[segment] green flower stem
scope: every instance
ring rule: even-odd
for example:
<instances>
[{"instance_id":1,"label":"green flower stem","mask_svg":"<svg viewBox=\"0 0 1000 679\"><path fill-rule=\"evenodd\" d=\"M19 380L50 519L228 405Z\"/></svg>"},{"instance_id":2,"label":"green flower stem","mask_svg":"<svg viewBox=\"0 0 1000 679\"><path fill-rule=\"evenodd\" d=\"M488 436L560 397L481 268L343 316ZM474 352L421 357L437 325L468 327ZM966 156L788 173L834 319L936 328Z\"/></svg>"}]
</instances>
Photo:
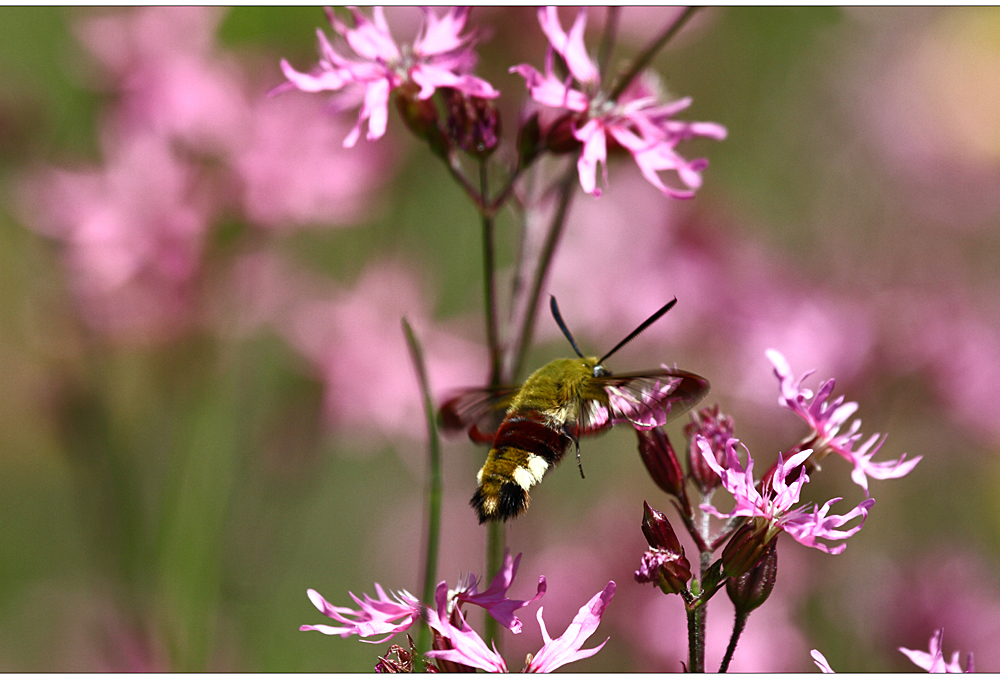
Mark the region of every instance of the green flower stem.
<instances>
[{"instance_id":1,"label":"green flower stem","mask_svg":"<svg viewBox=\"0 0 1000 679\"><path fill-rule=\"evenodd\" d=\"M720 666L719 673L726 673L737 645L740 635L744 629L750 613L742 613L737 611L735 615L734 626L729 644L726 651L724 658Z\"/></svg>"},{"instance_id":2,"label":"green flower stem","mask_svg":"<svg viewBox=\"0 0 1000 679\"><path fill-rule=\"evenodd\" d=\"M532 340L535 318L542 288L545 282L547 274L563 231L574 191L577 171L575 163L571 163L558 185L559 203L541 252L530 290L522 327L514 353L514 361L512 374L515 378L520 374Z\"/></svg>"},{"instance_id":3,"label":"green flower stem","mask_svg":"<svg viewBox=\"0 0 1000 679\"><path fill-rule=\"evenodd\" d=\"M490 359L490 385L494 387L499 386L500 382L501 359L497 325L497 315L495 285L495 252L494 215L482 210L483 246L483 265L484 309L488 347ZM480 191L483 197L488 196L488 178L487 161L483 159L479 161Z\"/></svg>"},{"instance_id":4,"label":"green flower stem","mask_svg":"<svg viewBox=\"0 0 1000 679\"><path fill-rule=\"evenodd\" d=\"M503 564L506 546L505 533L506 524L501 521L494 521L489 523L487 554L487 567L486 572L491 580L499 571ZM498 636L498 622L488 614L485 618L483 638L488 642L492 639L500 653L503 649L502 638Z\"/></svg>"},{"instance_id":5,"label":"green flower stem","mask_svg":"<svg viewBox=\"0 0 1000 679\"><path fill-rule=\"evenodd\" d=\"M688 672L695 672L704 673L705 637L707 610L703 597L699 582L693 582L691 590L692 594L696 595L693 605L687 607L687 617L689 645ZM702 563L706 562L703 554Z\"/></svg>"},{"instance_id":6,"label":"green flower stem","mask_svg":"<svg viewBox=\"0 0 1000 679\"><path fill-rule=\"evenodd\" d=\"M622 76L609 96L612 101L616 100L636 77L647 67L659 50L667 44L695 13L700 7L688 7L656 38L649 45L632 64L627 72Z\"/></svg>"},{"instance_id":7,"label":"green flower stem","mask_svg":"<svg viewBox=\"0 0 1000 679\"><path fill-rule=\"evenodd\" d=\"M422 599L425 603L433 601L437 577L436 573L440 540L442 494L441 457L434 405L431 396L422 349L408 321L403 317L401 323L416 370L422 396L429 436L429 466L428 517ZM417 649L422 653L430 649L430 630L425 622L421 625L418 637Z\"/></svg>"}]
</instances>

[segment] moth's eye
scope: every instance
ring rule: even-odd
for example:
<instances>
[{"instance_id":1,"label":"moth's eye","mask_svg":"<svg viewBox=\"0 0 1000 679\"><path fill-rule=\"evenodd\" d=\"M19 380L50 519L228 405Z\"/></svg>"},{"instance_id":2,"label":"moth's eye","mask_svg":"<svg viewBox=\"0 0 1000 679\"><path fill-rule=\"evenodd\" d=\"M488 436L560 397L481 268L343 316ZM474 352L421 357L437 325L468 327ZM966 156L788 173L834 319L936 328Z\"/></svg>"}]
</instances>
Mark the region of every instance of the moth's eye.
<instances>
[{"instance_id":1,"label":"moth's eye","mask_svg":"<svg viewBox=\"0 0 1000 679\"><path fill-rule=\"evenodd\" d=\"M601 377L608 376L610 373L601 365L596 365L593 369L593 377Z\"/></svg>"}]
</instances>

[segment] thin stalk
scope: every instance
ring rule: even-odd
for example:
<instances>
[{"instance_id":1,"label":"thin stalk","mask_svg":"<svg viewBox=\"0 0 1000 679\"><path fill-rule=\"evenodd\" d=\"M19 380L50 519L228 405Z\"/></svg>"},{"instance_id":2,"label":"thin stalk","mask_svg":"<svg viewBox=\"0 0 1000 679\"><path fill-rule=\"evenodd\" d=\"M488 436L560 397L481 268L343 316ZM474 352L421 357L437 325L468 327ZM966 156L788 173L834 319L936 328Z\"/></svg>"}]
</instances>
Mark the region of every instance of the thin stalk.
<instances>
[{"instance_id":1,"label":"thin stalk","mask_svg":"<svg viewBox=\"0 0 1000 679\"><path fill-rule=\"evenodd\" d=\"M615 101L635 78L640 73L648 66L658 51L668 43L700 7L687 7L672 23L668 25L660 35L652 41L648 47L637 57L628 70L619 80L609 96L610 100Z\"/></svg>"},{"instance_id":2,"label":"thin stalk","mask_svg":"<svg viewBox=\"0 0 1000 679\"><path fill-rule=\"evenodd\" d=\"M490 385L495 387L500 385L500 370L501 360L497 324L497 317L495 283L495 252L494 219L493 215L483 211L482 216L483 238L483 266L484 308L487 340L490 359ZM486 160L479 160L480 190L482 196L488 196L488 173Z\"/></svg>"},{"instance_id":3,"label":"thin stalk","mask_svg":"<svg viewBox=\"0 0 1000 679\"><path fill-rule=\"evenodd\" d=\"M718 673L726 673L735 650L740 636L745 627L749 614L737 611L735 617L734 626L730 641L721 665Z\"/></svg>"},{"instance_id":4,"label":"thin stalk","mask_svg":"<svg viewBox=\"0 0 1000 679\"><path fill-rule=\"evenodd\" d=\"M436 573L440 540L442 493L441 458L435 411L430 391L422 349L405 316L401 321L413 362L416 370L422 396L429 437L429 463L428 516L422 597L424 603L433 601L436 582ZM420 626L417 648L422 653L430 649L430 631L426 622Z\"/></svg>"},{"instance_id":5,"label":"thin stalk","mask_svg":"<svg viewBox=\"0 0 1000 679\"><path fill-rule=\"evenodd\" d=\"M574 191L574 183L577 171L575 164L570 164L566 173L559 183L559 203L551 224L542 249L532 282L522 326L514 354L515 358L513 372L514 377L520 374L532 339L536 313L542 289L557 246L563 231Z\"/></svg>"},{"instance_id":6,"label":"thin stalk","mask_svg":"<svg viewBox=\"0 0 1000 679\"><path fill-rule=\"evenodd\" d=\"M486 206L483 213L494 215L500 210L509 198L513 191L515 183L525 168L519 163L508 179L507 182L498 194L493 200L488 200L484 191L483 195Z\"/></svg>"},{"instance_id":7,"label":"thin stalk","mask_svg":"<svg viewBox=\"0 0 1000 679\"><path fill-rule=\"evenodd\" d=\"M608 6L604 32L598 53L598 65L600 78L603 81L606 76L607 70L617 34L618 21L620 14L621 6Z\"/></svg>"},{"instance_id":8,"label":"thin stalk","mask_svg":"<svg viewBox=\"0 0 1000 679\"><path fill-rule=\"evenodd\" d=\"M483 214L490 212L489 208L486 203L486 199L485 194L481 194L469 181L463 173L456 153L450 153L448 159L444 161L450 173L476 207L477 211Z\"/></svg>"}]
</instances>

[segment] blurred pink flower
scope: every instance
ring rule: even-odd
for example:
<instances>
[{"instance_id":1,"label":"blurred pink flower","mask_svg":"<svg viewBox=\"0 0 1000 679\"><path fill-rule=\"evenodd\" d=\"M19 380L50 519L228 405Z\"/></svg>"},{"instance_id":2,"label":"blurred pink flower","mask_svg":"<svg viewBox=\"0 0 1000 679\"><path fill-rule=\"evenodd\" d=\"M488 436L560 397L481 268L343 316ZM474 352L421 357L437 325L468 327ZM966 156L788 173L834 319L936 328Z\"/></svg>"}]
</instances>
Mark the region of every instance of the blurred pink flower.
<instances>
[{"instance_id":1,"label":"blurred pink flower","mask_svg":"<svg viewBox=\"0 0 1000 679\"><path fill-rule=\"evenodd\" d=\"M736 516L757 517L766 520L767 528L761 541L764 545L783 530L801 544L832 554L840 554L846 547L845 543L831 547L817 540L839 541L845 540L860 530L874 501L870 497L844 515L826 516L831 506L842 498L833 498L810 512L804 507L794 507L799 501L801 489L809 479L803 468L791 484L786 483L787 475L800 467L811 454L811 449L794 454L785 462L779 452L776 469L763 493L756 490L753 475L753 460L745 446L748 461L745 470L740 462L736 449L739 439L730 439L727 443L727 469L720 466L707 440L699 436L696 441L706 464L719 474L723 486L736 498L736 506L730 513L722 513L710 504L702 504L701 509L717 517L729 519ZM842 525L860 516L861 524L846 530L838 530Z\"/></svg>"},{"instance_id":2,"label":"blurred pink flower","mask_svg":"<svg viewBox=\"0 0 1000 679\"><path fill-rule=\"evenodd\" d=\"M597 629L604 611L614 595L616 584L612 581L581 608L560 638L552 639L549 635L542 616L543 608L538 609L537 617L544 642L542 648L531 657L523 671L527 673L543 673L550 672L571 662L593 656L607 643L607 639L595 648L581 650L582 646ZM460 617L462 628L456 627L448 620L439 603L437 614L431 626L450 642L453 648L449 650L435 650L427 652L428 657L446 660L493 672L508 672L506 664L495 648L491 651L475 631Z\"/></svg>"},{"instance_id":3,"label":"blurred pink flower","mask_svg":"<svg viewBox=\"0 0 1000 679\"><path fill-rule=\"evenodd\" d=\"M468 18L469 8L452 7L440 18L429 8L424 9L425 23L412 45L400 47L391 35L382 7L374 7L372 21L352 7L355 27L350 29L328 10L328 17L336 33L344 38L351 49L360 60L348 58L337 52L321 30L317 31L321 58L313 74L299 73L284 59L281 68L289 82L277 88L275 92L295 88L307 92L364 90L362 108L357 123L344 140L344 147L354 146L360 134L362 124L368 120L368 140L380 139L387 129L389 94L405 83L411 83L419 89L416 96L423 100L429 99L439 87L453 88L471 96L494 99L500 94L486 81L469 74L476 60L472 50L473 34L460 35Z\"/></svg>"},{"instance_id":4,"label":"blurred pink flower","mask_svg":"<svg viewBox=\"0 0 1000 679\"><path fill-rule=\"evenodd\" d=\"M1000 666L1000 650L995 642L1000 636L1000 581L997 576L995 558L987 554L979 554L938 539L933 551L896 557L883 553L854 566L855 571L845 575L854 582L850 606L833 600L826 602L860 634L880 640L886 657L894 656L898 646L911 647L925 643L927 629L945 628L956 647L975 650L977 664L992 668Z\"/></svg>"},{"instance_id":5,"label":"blurred pink flower","mask_svg":"<svg viewBox=\"0 0 1000 679\"><path fill-rule=\"evenodd\" d=\"M974 672L972 652L968 656L964 670L959 662L960 651L954 651L950 662L945 662L942 651L942 645L943 628L935 631L930 640L929 652L918 651L900 647L899 651L908 657L916 665L930 673L970 673Z\"/></svg>"},{"instance_id":6,"label":"blurred pink flower","mask_svg":"<svg viewBox=\"0 0 1000 679\"><path fill-rule=\"evenodd\" d=\"M298 96L275 100L268 98L257 99L251 109L247 143L236 153L234 164L242 179L242 202L247 218L255 224L283 230L305 225L338 226L355 223L367 215L373 204L371 193L387 180L387 151L373 146L345 151L340 141L347 125L324 114L322 103L310 97Z\"/></svg>"},{"instance_id":7,"label":"blurred pink flower","mask_svg":"<svg viewBox=\"0 0 1000 679\"><path fill-rule=\"evenodd\" d=\"M528 64L516 65L509 70L524 76L530 96L540 104L585 115L574 123L573 136L584 145L577 163L581 186L585 192L597 196L601 194L596 182L597 165L602 164L605 185L608 135L630 152L645 178L667 196L690 199L701 184L701 172L708 164L704 158L688 162L673 150L681 141L700 136L723 140L728 133L720 124L698 122L690 123L674 120L672 116L691 105L691 98L686 98L667 104L657 104L660 95L657 81L647 78L636 78L616 100L610 100L601 87L599 71L587 53L583 38L588 10L582 7L568 35L562 28L556 6L538 9L539 22L550 43L546 58L544 75ZM572 76L564 81L556 77L553 67L553 51L562 56ZM675 171L686 189L667 187L657 173L664 170ZM579 89L570 86L574 79Z\"/></svg>"},{"instance_id":8,"label":"blurred pink flower","mask_svg":"<svg viewBox=\"0 0 1000 679\"><path fill-rule=\"evenodd\" d=\"M410 437L424 437L422 404L412 363L400 323L402 316L407 317L423 346L432 389L437 393L485 380L485 351L478 345L433 324L414 276L403 266L373 262L361 276L352 291L339 291L325 299L300 300L274 322L292 345L315 365L326 385L325 402L331 424L351 426L356 429Z\"/></svg>"},{"instance_id":9,"label":"blurred pink flower","mask_svg":"<svg viewBox=\"0 0 1000 679\"><path fill-rule=\"evenodd\" d=\"M78 28L79 37L115 81L113 87L118 97L115 117L124 130L145 130L179 139L202 151L221 152L231 150L242 142L246 125L247 101L243 90L244 76L235 61L214 52L215 33L225 11L221 7L148 7L96 17L82 22Z\"/></svg>"},{"instance_id":10,"label":"blurred pink flower","mask_svg":"<svg viewBox=\"0 0 1000 679\"><path fill-rule=\"evenodd\" d=\"M779 404L801 417L812 428L812 433L802 442L816 451L818 459L833 451L853 464L852 480L868 493L867 477L878 479L899 478L908 474L923 457L919 456L907 462L905 452L899 460L875 463L870 460L879 451L886 438L879 439L879 434L875 434L854 451L853 446L863 436L858 433L861 423L860 419L855 419L846 433L839 434L840 428L856 412L858 405L854 402L845 403L843 394L828 405L827 400L836 384L834 379L826 380L814 398L811 390L801 388L801 383L814 371L807 371L795 382L790 367L782 354L773 348L764 352L773 365L775 374L778 378L781 393Z\"/></svg>"},{"instance_id":11,"label":"blurred pink flower","mask_svg":"<svg viewBox=\"0 0 1000 679\"><path fill-rule=\"evenodd\" d=\"M193 296L209 221L209 208L206 196L198 191L198 178L193 168L179 159L166 139L149 134L105 136L106 166L79 170L48 169L28 179L24 186L28 223L39 232L61 242L71 277L71 284L81 304L85 321L97 330L113 335L173 336L191 321Z\"/></svg>"},{"instance_id":12,"label":"blurred pink flower","mask_svg":"<svg viewBox=\"0 0 1000 679\"><path fill-rule=\"evenodd\" d=\"M891 367L897 374L908 375L918 372L928 375L936 396L949 416L969 435L993 447L1000 439L1000 324L993 301L1000 298L996 285L976 289L957 283L949 288L930 290L900 288L884 292L885 302L881 310L885 318L885 343L894 349L889 355L894 363Z\"/></svg>"}]
</instances>

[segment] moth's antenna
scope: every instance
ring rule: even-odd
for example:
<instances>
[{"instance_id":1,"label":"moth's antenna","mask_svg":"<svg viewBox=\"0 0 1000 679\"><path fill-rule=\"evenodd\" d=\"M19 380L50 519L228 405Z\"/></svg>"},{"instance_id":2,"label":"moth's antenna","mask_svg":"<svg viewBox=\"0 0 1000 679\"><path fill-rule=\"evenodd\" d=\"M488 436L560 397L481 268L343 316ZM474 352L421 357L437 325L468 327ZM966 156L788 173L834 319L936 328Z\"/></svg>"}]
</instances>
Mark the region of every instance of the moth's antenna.
<instances>
[{"instance_id":1,"label":"moth's antenna","mask_svg":"<svg viewBox=\"0 0 1000 679\"><path fill-rule=\"evenodd\" d=\"M562 318L557 305L556 299L553 294L550 298L550 309L555 320L563 333L579 357L584 358L575 341Z\"/></svg>"},{"instance_id":2,"label":"moth's antenna","mask_svg":"<svg viewBox=\"0 0 1000 679\"><path fill-rule=\"evenodd\" d=\"M604 361L632 340L657 320L674 306L677 301L676 297L661 308L645 321L624 339L620 342L610 351L597 362L602 365Z\"/></svg>"}]
</instances>

